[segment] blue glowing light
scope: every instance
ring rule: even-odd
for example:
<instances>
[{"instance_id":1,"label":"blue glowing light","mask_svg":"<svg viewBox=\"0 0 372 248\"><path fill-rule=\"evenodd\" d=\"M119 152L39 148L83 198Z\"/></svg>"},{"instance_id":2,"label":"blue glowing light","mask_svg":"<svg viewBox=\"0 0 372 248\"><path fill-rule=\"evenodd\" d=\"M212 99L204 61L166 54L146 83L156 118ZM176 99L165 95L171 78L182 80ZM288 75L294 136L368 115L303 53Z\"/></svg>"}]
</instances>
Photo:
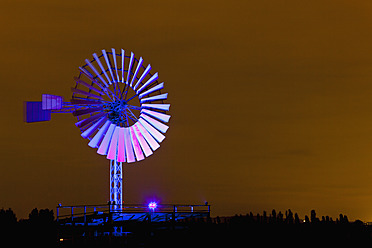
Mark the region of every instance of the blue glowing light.
<instances>
[{"instance_id":1,"label":"blue glowing light","mask_svg":"<svg viewBox=\"0 0 372 248\"><path fill-rule=\"evenodd\" d=\"M151 202L148 204L148 208L151 210L155 210L153 209L157 208L157 203L155 202Z\"/></svg>"}]
</instances>

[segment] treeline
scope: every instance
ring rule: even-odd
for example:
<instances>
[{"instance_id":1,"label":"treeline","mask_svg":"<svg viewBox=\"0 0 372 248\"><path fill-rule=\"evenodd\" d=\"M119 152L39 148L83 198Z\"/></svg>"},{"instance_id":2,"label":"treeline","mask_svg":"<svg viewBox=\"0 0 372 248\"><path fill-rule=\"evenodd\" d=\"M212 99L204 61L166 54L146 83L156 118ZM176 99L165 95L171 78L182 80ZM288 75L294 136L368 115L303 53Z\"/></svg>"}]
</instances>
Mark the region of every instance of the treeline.
<instances>
[{"instance_id":1,"label":"treeline","mask_svg":"<svg viewBox=\"0 0 372 248\"><path fill-rule=\"evenodd\" d=\"M35 243L39 244L52 245L52 246L56 243L57 237L57 227L56 223L54 219L54 215L53 210L45 209L38 210L37 208L33 209L30 213L27 219L23 219L17 220L16 214L10 208L6 210L2 209L0 211L0 248L2 243L8 242L13 245L21 245Z\"/></svg>"}]
</instances>

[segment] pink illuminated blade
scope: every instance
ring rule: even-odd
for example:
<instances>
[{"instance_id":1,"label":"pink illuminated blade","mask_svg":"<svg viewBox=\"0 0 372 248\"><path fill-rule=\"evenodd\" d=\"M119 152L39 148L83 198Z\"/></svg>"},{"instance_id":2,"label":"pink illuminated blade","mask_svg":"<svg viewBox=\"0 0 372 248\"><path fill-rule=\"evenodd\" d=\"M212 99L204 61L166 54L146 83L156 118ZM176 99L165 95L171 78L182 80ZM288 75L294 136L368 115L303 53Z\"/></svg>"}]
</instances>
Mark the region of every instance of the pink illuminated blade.
<instances>
[{"instance_id":1,"label":"pink illuminated blade","mask_svg":"<svg viewBox=\"0 0 372 248\"><path fill-rule=\"evenodd\" d=\"M121 66L122 70L122 77L121 82L124 83L124 71L125 71L124 67L125 63L124 64L125 60L125 50L121 49L122 53L122 68Z\"/></svg>"},{"instance_id":2,"label":"pink illuminated blade","mask_svg":"<svg viewBox=\"0 0 372 248\"><path fill-rule=\"evenodd\" d=\"M136 126L139 130L140 132L146 140L147 142L150 146L153 151L154 151L160 147L160 146L157 142L151 135L142 125L140 122L137 122L133 125Z\"/></svg>"},{"instance_id":3,"label":"pink illuminated blade","mask_svg":"<svg viewBox=\"0 0 372 248\"><path fill-rule=\"evenodd\" d=\"M75 93L91 97L99 99L102 99L102 96L100 96L90 93L87 92L79 89L73 88L71 88L71 91Z\"/></svg>"},{"instance_id":4,"label":"pink illuminated blade","mask_svg":"<svg viewBox=\"0 0 372 248\"><path fill-rule=\"evenodd\" d=\"M160 110L169 111L170 105L171 104L142 104L141 106L145 108L156 109Z\"/></svg>"},{"instance_id":5,"label":"pink illuminated blade","mask_svg":"<svg viewBox=\"0 0 372 248\"><path fill-rule=\"evenodd\" d=\"M114 48L112 48L112 54L114 62L115 69L116 75L116 82L119 82L119 78L117 66L116 57L116 53Z\"/></svg>"},{"instance_id":6,"label":"pink illuminated blade","mask_svg":"<svg viewBox=\"0 0 372 248\"><path fill-rule=\"evenodd\" d=\"M133 129L133 130L142 149L146 157L147 157L153 154L153 153L150 148L145 139L141 133L137 125L136 124L130 127Z\"/></svg>"},{"instance_id":7,"label":"pink illuminated blade","mask_svg":"<svg viewBox=\"0 0 372 248\"><path fill-rule=\"evenodd\" d=\"M157 129L163 133L167 133L166 132L169 127L166 125L146 115L142 113L140 116Z\"/></svg>"},{"instance_id":8,"label":"pink illuminated blade","mask_svg":"<svg viewBox=\"0 0 372 248\"><path fill-rule=\"evenodd\" d=\"M138 94L143 91L146 87L150 85L150 84L158 79L158 73L156 72L141 88L137 91L137 95Z\"/></svg>"},{"instance_id":9,"label":"pink illuminated blade","mask_svg":"<svg viewBox=\"0 0 372 248\"><path fill-rule=\"evenodd\" d=\"M108 119L105 123L97 133L88 144L89 146L93 148L97 148L101 142L102 139L104 135L107 131L111 123Z\"/></svg>"},{"instance_id":10,"label":"pink illuminated blade","mask_svg":"<svg viewBox=\"0 0 372 248\"><path fill-rule=\"evenodd\" d=\"M127 158L127 162L129 163L137 161L135 159L135 157L133 151L133 149L130 134L129 128L126 127L124 130L125 136L124 134L125 142L125 147Z\"/></svg>"},{"instance_id":11,"label":"pink illuminated blade","mask_svg":"<svg viewBox=\"0 0 372 248\"><path fill-rule=\"evenodd\" d=\"M135 80L140 68L141 68L143 61L142 57L141 56L138 62L137 67L133 76L132 77L131 84L130 82L130 87L132 87L134 80Z\"/></svg>"},{"instance_id":12,"label":"pink illuminated blade","mask_svg":"<svg viewBox=\"0 0 372 248\"><path fill-rule=\"evenodd\" d=\"M144 128L140 122L135 122L137 123L133 125L136 125L143 136L146 140L147 142L150 146L153 151L154 151L160 147L160 145L158 143L151 135L146 129L147 128Z\"/></svg>"},{"instance_id":13,"label":"pink illuminated blade","mask_svg":"<svg viewBox=\"0 0 372 248\"><path fill-rule=\"evenodd\" d=\"M105 59L107 65L107 69L108 68L111 75L112 80L109 80L109 82L113 82L115 81L113 73L109 59L107 54L105 50L102 50L103 55Z\"/></svg>"},{"instance_id":14,"label":"pink illuminated blade","mask_svg":"<svg viewBox=\"0 0 372 248\"><path fill-rule=\"evenodd\" d=\"M159 84L154 87L153 87L145 92L139 95L139 97L140 99L149 94L154 92L155 91L162 89L163 89L164 85L164 83L160 83L162 84Z\"/></svg>"},{"instance_id":15,"label":"pink illuminated blade","mask_svg":"<svg viewBox=\"0 0 372 248\"><path fill-rule=\"evenodd\" d=\"M102 141L97 151L98 154L103 155L107 155L107 153L112 136L112 135L114 131L116 126L115 124L111 124Z\"/></svg>"},{"instance_id":16,"label":"pink illuminated blade","mask_svg":"<svg viewBox=\"0 0 372 248\"><path fill-rule=\"evenodd\" d=\"M108 83L111 84L111 81L106 72L106 71L98 57L96 53L94 53L93 56L95 60L99 66L101 70L104 74L106 78Z\"/></svg>"},{"instance_id":17,"label":"pink illuminated blade","mask_svg":"<svg viewBox=\"0 0 372 248\"><path fill-rule=\"evenodd\" d=\"M110 142L109 148L107 154L107 159L115 160L116 158L116 154L118 146L119 133L120 127L121 126L116 126Z\"/></svg>"},{"instance_id":18,"label":"pink illuminated blade","mask_svg":"<svg viewBox=\"0 0 372 248\"><path fill-rule=\"evenodd\" d=\"M128 69L127 76L126 84L129 84L130 74L134 59L134 54L135 53L131 52L131 55Z\"/></svg>"},{"instance_id":19,"label":"pink illuminated blade","mask_svg":"<svg viewBox=\"0 0 372 248\"><path fill-rule=\"evenodd\" d=\"M141 103L152 101L160 100L164 100L168 98L167 97L168 93L163 93L165 94L158 95L151 97L141 99Z\"/></svg>"},{"instance_id":20,"label":"pink illuminated blade","mask_svg":"<svg viewBox=\"0 0 372 248\"><path fill-rule=\"evenodd\" d=\"M101 125L105 122L106 119L107 121L107 117L101 117L101 119L100 119L90 127L81 134L82 137L86 139L87 138Z\"/></svg>"},{"instance_id":21,"label":"pink illuminated blade","mask_svg":"<svg viewBox=\"0 0 372 248\"><path fill-rule=\"evenodd\" d=\"M158 119L164 122L168 122L171 116L166 114L161 113L154 111L153 111L146 109L142 109L141 112L146 113L146 114Z\"/></svg>"},{"instance_id":22,"label":"pink illuminated blade","mask_svg":"<svg viewBox=\"0 0 372 248\"><path fill-rule=\"evenodd\" d=\"M151 65L149 64L141 76L138 80L136 84L133 89L136 90L140 83L147 75L151 69Z\"/></svg>"},{"instance_id":23,"label":"pink illuminated blade","mask_svg":"<svg viewBox=\"0 0 372 248\"><path fill-rule=\"evenodd\" d=\"M120 127L119 134L118 146L118 150L117 161L120 162L124 162L126 161L125 154L125 132L124 127Z\"/></svg>"},{"instance_id":24,"label":"pink illuminated blade","mask_svg":"<svg viewBox=\"0 0 372 248\"><path fill-rule=\"evenodd\" d=\"M165 136L158 131L144 120L145 119L139 118L139 120L138 120L142 125L159 143L163 141L165 137Z\"/></svg>"},{"instance_id":25,"label":"pink illuminated blade","mask_svg":"<svg viewBox=\"0 0 372 248\"><path fill-rule=\"evenodd\" d=\"M108 87L108 84L106 82L98 72L94 66L92 65L88 59L85 60L85 61L87 64L93 71L105 86Z\"/></svg>"},{"instance_id":26,"label":"pink illuminated blade","mask_svg":"<svg viewBox=\"0 0 372 248\"><path fill-rule=\"evenodd\" d=\"M107 114L108 113L99 113L95 115L94 115L80 121L75 123L76 126L80 128L81 128L93 122L97 119L102 117L103 116Z\"/></svg>"},{"instance_id":27,"label":"pink illuminated blade","mask_svg":"<svg viewBox=\"0 0 372 248\"><path fill-rule=\"evenodd\" d=\"M130 135L132 144L137 161L143 160L144 159L144 155L143 154L139 143L135 134L135 132L131 126L129 129L129 131Z\"/></svg>"},{"instance_id":28,"label":"pink illuminated blade","mask_svg":"<svg viewBox=\"0 0 372 248\"><path fill-rule=\"evenodd\" d=\"M91 108L79 110L77 110L72 113L74 116L78 116L91 113L94 112L100 111L104 108L102 107L99 107L95 108Z\"/></svg>"}]
</instances>

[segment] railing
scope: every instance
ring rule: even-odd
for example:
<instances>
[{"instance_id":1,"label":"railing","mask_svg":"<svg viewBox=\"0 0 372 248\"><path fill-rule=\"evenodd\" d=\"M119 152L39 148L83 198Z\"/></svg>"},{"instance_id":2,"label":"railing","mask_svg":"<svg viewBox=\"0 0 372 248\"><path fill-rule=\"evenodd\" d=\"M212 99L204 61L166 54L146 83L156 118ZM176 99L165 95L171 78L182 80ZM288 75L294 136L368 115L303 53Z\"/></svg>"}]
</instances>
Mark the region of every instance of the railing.
<instances>
[{"instance_id":1,"label":"railing","mask_svg":"<svg viewBox=\"0 0 372 248\"><path fill-rule=\"evenodd\" d=\"M84 217L84 223L86 220L86 216L89 215L98 214L121 213L150 213L148 212L163 213L207 213L209 216L210 210L210 205L207 204L203 205L176 204L157 204L155 209L151 209L148 205L142 204L122 204L124 205L113 204L109 202L108 204L100 205L86 205L66 206L58 205L56 213L57 215L57 220L64 218L71 218L71 221L78 217Z\"/></svg>"}]
</instances>

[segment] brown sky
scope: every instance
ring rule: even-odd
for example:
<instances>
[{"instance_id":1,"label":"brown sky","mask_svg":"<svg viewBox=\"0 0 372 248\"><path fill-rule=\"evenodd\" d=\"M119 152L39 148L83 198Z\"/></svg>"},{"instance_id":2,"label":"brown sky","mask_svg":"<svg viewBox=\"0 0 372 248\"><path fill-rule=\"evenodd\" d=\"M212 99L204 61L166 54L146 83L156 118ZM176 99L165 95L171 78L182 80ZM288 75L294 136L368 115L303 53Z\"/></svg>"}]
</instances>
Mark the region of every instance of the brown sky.
<instances>
[{"instance_id":1,"label":"brown sky","mask_svg":"<svg viewBox=\"0 0 372 248\"><path fill-rule=\"evenodd\" d=\"M22 105L24 100L39 101L42 93L61 95L68 100L74 77L86 58L92 59L92 53L111 48L131 50L151 65L165 84L171 106L170 128L159 150L145 161L125 167L125 199L127 203L144 203L152 196L165 203L212 203L212 215L230 215L241 213L291 209L302 217L313 209L320 215L336 216L340 213L348 215L350 219L372 220L372 77L372 1L266 1L262 0L226 1L29 1L2 0L0 9L1 56L0 67L2 119L1 124L0 208L13 208L19 217L25 218L32 208L54 208L59 202L66 204L105 203L108 199L109 161L87 146L87 141L81 138L72 115L54 115L51 122L28 124L22 123Z\"/></svg>"}]
</instances>

